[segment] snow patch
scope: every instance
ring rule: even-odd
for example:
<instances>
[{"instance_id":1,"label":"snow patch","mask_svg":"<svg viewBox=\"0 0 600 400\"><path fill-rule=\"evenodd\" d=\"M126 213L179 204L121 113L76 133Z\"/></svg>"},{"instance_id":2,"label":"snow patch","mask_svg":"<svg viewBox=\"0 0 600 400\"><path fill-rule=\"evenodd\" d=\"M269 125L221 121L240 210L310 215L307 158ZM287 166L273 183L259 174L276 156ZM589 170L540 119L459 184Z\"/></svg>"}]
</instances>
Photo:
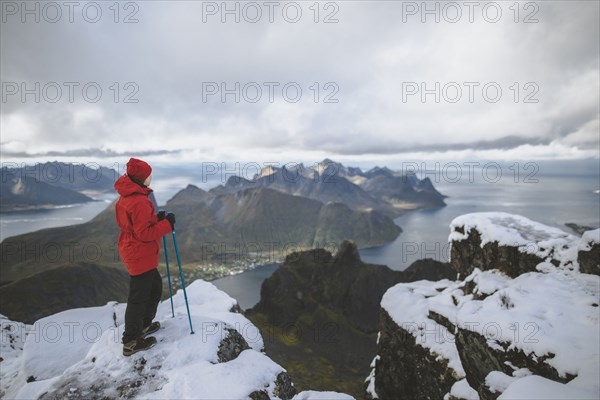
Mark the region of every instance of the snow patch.
<instances>
[{"instance_id":1,"label":"snow patch","mask_svg":"<svg viewBox=\"0 0 600 400\"><path fill-rule=\"evenodd\" d=\"M332 391L303 391L298 394L291 399L294 400L354 400L354 397L346 394Z\"/></svg>"},{"instance_id":2,"label":"snow patch","mask_svg":"<svg viewBox=\"0 0 600 400\"><path fill-rule=\"evenodd\" d=\"M481 400L476 390L471 387L465 379L461 379L453 385L449 394L445 396L445 400L451 396L458 399L471 400Z\"/></svg>"},{"instance_id":3,"label":"snow patch","mask_svg":"<svg viewBox=\"0 0 600 400\"><path fill-rule=\"evenodd\" d=\"M486 376L485 381L486 386L494 393L501 393L505 391L508 386L514 382L517 378L507 375L502 372L498 371L492 371Z\"/></svg>"},{"instance_id":4,"label":"snow patch","mask_svg":"<svg viewBox=\"0 0 600 400\"><path fill-rule=\"evenodd\" d=\"M599 229L591 230L584 232L581 238L578 248L579 251L590 251L593 245L600 244L600 227Z\"/></svg>"},{"instance_id":5,"label":"snow patch","mask_svg":"<svg viewBox=\"0 0 600 400\"><path fill-rule=\"evenodd\" d=\"M537 400L541 399L550 400L579 399L577 400L590 399L598 399L598 389L593 389L576 387L570 384L562 384L536 375L532 375L518 380L511 384L498 398L500 400L510 400L514 399L531 400Z\"/></svg>"}]
</instances>

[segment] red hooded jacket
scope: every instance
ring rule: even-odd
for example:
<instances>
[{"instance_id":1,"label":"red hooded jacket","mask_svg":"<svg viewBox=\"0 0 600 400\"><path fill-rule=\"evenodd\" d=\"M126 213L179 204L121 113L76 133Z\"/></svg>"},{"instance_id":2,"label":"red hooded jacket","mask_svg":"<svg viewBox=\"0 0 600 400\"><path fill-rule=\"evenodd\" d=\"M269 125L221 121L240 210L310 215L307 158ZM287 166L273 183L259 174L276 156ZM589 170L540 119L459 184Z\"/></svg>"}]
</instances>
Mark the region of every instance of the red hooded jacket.
<instances>
[{"instance_id":1,"label":"red hooded jacket","mask_svg":"<svg viewBox=\"0 0 600 400\"><path fill-rule=\"evenodd\" d=\"M114 187L120 196L115 205L117 223L121 230L118 239L118 247L121 258L127 268L130 275L135 276L156 268L158 264L160 245L160 239L172 230L170 223L166 219L158 221L152 203L148 197L154 190L138 185L125 174L115 182Z\"/></svg>"}]
</instances>

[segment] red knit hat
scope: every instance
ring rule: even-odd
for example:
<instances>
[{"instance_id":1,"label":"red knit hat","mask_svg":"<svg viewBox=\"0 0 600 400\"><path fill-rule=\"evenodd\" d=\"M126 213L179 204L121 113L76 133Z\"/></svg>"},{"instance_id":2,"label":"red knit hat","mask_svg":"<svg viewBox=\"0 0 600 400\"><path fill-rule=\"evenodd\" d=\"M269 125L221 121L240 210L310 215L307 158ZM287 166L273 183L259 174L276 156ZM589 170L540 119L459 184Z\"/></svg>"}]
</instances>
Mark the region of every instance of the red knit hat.
<instances>
[{"instance_id":1,"label":"red knit hat","mask_svg":"<svg viewBox=\"0 0 600 400\"><path fill-rule=\"evenodd\" d=\"M143 182L151 175L152 169L149 164L148 164L142 160L134 158L130 158L127 164L127 175L142 182Z\"/></svg>"}]
</instances>

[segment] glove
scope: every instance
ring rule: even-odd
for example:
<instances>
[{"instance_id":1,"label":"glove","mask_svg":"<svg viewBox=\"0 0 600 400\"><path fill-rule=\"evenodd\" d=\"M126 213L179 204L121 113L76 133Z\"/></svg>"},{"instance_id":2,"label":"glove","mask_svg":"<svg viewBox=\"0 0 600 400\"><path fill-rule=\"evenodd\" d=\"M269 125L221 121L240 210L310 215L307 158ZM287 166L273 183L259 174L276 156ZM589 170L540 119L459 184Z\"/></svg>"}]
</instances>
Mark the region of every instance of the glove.
<instances>
[{"instance_id":1,"label":"glove","mask_svg":"<svg viewBox=\"0 0 600 400\"><path fill-rule=\"evenodd\" d=\"M174 226L176 221L174 213L170 212L168 213L167 213L165 218L168 220L171 225L172 229L173 230L174 230Z\"/></svg>"},{"instance_id":2,"label":"glove","mask_svg":"<svg viewBox=\"0 0 600 400\"><path fill-rule=\"evenodd\" d=\"M157 215L158 221L160 221L164 219L165 219L166 212L163 210L159 210L158 214Z\"/></svg>"}]
</instances>

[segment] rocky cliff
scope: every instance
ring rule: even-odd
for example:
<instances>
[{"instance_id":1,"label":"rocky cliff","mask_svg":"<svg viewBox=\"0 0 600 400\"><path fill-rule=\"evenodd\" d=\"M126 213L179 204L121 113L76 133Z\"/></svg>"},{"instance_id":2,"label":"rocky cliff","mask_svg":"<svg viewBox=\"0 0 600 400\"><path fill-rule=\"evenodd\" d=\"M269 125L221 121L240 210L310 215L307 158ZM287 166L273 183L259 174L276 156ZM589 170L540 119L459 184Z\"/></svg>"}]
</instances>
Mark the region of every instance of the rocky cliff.
<instances>
[{"instance_id":1,"label":"rocky cliff","mask_svg":"<svg viewBox=\"0 0 600 400\"><path fill-rule=\"evenodd\" d=\"M459 280L425 281L398 284L386 291L381 302L380 317L381 329L378 336L377 353L372 362L372 370L365 383L367 398L487 399L544 398L598 398L599 385L600 327L599 323L600 283L597 253L600 249L600 230L586 232L581 239L522 217L503 213L475 213L456 218L451 225L452 266L459 275Z\"/></svg>"},{"instance_id":2,"label":"rocky cliff","mask_svg":"<svg viewBox=\"0 0 600 400\"><path fill-rule=\"evenodd\" d=\"M334 255L323 249L291 253L285 261L261 286L261 300L254 308L246 311L246 316L266 334L265 347L268 354L288 369L299 388L311 387L322 390L338 390L358 396L362 395L362 382L369 369L368 365L376 350L375 341L376 333L379 329L379 308L382 295L390 287L397 283L425 279L436 280L455 276L449 265L432 260L421 260L404 271L394 271L383 265L368 264L361 261L356 244L350 241L343 241Z\"/></svg>"}]
</instances>

